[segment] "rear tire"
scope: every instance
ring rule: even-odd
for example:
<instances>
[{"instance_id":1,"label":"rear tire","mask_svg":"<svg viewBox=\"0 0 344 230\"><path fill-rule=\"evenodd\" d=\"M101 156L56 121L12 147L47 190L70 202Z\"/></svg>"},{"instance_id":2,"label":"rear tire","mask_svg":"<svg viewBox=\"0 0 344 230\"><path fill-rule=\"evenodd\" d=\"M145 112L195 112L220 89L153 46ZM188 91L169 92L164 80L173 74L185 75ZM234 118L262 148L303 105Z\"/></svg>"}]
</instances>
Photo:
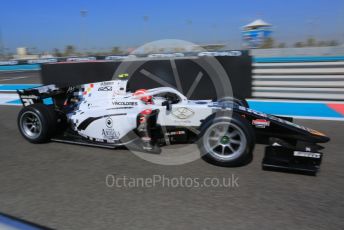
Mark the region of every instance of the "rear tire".
<instances>
[{"instance_id":1,"label":"rear tire","mask_svg":"<svg viewBox=\"0 0 344 230\"><path fill-rule=\"evenodd\" d=\"M33 104L22 108L18 115L17 122L19 130L23 137L27 140L32 143L41 143L48 142L51 138L56 132L57 122L57 116L55 111L53 107L42 104Z\"/></svg>"},{"instance_id":2,"label":"rear tire","mask_svg":"<svg viewBox=\"0 0 344 230\"><path fill-rule=\"evenodd\" d=\"M252 153L255 145L254 132L247 120L236 114L233 114L233 117L217 117L204 122L201 128L201 137L198 142L198 145L200 149L202 158L206 161L215 165L221 166L232 167L246 165L252 161Z\"/></svg>"}]
</instances>

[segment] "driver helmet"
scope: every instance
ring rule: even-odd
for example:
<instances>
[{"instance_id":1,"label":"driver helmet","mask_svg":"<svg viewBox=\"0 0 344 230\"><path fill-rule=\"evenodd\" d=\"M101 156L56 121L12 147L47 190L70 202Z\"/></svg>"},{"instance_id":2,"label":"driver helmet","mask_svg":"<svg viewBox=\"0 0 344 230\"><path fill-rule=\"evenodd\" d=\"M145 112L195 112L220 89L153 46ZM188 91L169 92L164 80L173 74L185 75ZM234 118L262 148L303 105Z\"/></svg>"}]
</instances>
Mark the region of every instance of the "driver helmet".
<instances>
[{"instance_id":1,"label":"driver helmet","mask_svg":"<svg viewBox=\"0 0 344 230\"><path fill-rule=\"evenodd\" d=\"M152 103L152 96L143 96L138 98L141 98L139 99L146 103ZM142 95L146 94L147 90L145 89L139 89L135 91L133 95L136 96Z\"/></svg>"}]
</instances>

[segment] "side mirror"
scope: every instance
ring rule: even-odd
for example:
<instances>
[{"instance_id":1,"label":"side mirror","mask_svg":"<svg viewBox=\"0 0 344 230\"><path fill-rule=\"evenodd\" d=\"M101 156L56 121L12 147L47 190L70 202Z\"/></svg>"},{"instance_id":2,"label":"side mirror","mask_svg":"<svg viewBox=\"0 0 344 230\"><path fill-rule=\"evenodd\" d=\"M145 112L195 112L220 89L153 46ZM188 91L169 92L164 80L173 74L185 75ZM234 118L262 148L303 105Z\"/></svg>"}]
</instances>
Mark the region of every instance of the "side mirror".
<instances>
[{"instance_id":1,"label":"side mirror","mask_svg":"<svg viewBox=\"0 0 344 230\"><path fill-rule=\"evenodd\" d=\"M162 104L162 106L166 106L166 110L169 111L172 109L172 102L168 100L164 101Z\"/></svg>"}]
</instances>

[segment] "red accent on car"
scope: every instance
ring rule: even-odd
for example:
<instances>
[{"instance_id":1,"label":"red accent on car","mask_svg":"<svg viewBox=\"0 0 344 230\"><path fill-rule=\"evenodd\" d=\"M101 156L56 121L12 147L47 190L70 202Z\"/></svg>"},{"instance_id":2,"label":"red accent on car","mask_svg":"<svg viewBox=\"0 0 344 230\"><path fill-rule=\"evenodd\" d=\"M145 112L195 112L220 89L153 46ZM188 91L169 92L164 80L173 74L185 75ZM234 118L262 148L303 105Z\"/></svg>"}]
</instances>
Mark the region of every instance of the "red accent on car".
<instances>
[{"instance_id":1,"label":"red accent on car","mask_svg":"<svg viewBox=\"0 0 344 230\"><path fill-rule=\"evenodd\" d=\"M252 120L252 124L257 126L261 125L262 126L268 126L270 125L270 121L263 119L254 119L256 120Z\"/></svg>"},{"instance_id":2,"label":"red accent on car","mask_svg":"<svg viewBox=\"0 0 344 230\"><path fill-rule=\"evenodd\" d=\"M140 97L140 100L144 101L146 103L151 104L152 102L152 96L144 96ZM135 91L133 95L136 96L142 95L146 94L147 90L145 89L139 89Z\"/></svg>"},{"instance_id":3,"label":"red accent on car","mask_svg":"<svg viewBox=\"0 0 344 230\"><path fill-rule=\"evenodd\" d=\"M152 113L152 110L151 109L147 109L142 111L139 113L143 115L148 115Z\"/></svg>"},{"instance_id":4,"label":"red accent on car","mask_svg":"<svg viewBox=\"0 0 344 230\"><path fill-rule=\"evenodd\" d=\"M142 123L146 122L146 118L143 116L142 115L139 119L139 122Z\"/></svg>"}]
</instances>

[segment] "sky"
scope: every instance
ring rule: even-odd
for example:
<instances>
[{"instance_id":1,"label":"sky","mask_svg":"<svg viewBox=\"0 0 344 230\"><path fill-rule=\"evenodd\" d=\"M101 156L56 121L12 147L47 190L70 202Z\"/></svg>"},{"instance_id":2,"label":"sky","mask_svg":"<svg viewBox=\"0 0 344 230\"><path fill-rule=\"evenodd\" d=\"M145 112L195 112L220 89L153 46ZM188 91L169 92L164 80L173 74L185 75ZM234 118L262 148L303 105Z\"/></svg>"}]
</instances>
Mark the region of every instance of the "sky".
<instances>
[{"instance_id":1,"label":"sky","mask_svg":"<svg viewBox=\"0 0 344 230\"><path fill-rule=\"evenodd\" d=\"M127 0L12 0L0 0L0 23L1 39L5 47L13 50L17 47L35 48L39 51L48 51L54 48L62 49L68 44L76 46L79 50L96 50L109 49L114 46L127 47L135 47L150 41L162 39L180 39L198 43L226 43L232 48L240 48L241 40L241 27L257 18L265 20L273 25L273 37L279 42L285 42L290 45L297 41L304 40L310 36L323 40L335 39L344 42L344 0L243 0L237 1L225 0ZM87 11L87 15L82 18L80 14L81 9Z\"/></svg>"}]
</instances>

